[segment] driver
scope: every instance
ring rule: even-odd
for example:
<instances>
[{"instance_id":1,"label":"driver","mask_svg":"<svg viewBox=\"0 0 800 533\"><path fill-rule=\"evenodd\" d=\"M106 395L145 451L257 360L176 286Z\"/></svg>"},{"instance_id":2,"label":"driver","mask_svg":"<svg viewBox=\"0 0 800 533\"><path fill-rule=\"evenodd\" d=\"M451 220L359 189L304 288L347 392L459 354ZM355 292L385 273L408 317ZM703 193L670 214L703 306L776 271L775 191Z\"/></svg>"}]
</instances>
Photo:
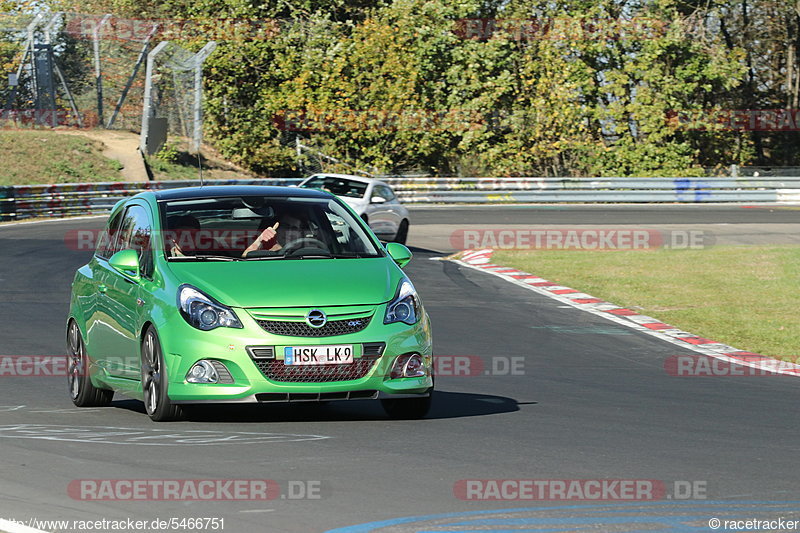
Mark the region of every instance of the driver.
<instances>
[{"instance_id":1,"label":"driver","mask_svg":"<svg viewBox=\"0 0 800 533\"><path fill-rule=\"evenodd\" d=\"M272 221L268 219L263 219L258 229L260 235L242 252L242 257L246 257L251 252L259 250L278 251L284 247L279 243L286 244L304 237L303 225L300 219L293 215L288 213L283 213L271 224Z\"/></svg>"}]
</instances>

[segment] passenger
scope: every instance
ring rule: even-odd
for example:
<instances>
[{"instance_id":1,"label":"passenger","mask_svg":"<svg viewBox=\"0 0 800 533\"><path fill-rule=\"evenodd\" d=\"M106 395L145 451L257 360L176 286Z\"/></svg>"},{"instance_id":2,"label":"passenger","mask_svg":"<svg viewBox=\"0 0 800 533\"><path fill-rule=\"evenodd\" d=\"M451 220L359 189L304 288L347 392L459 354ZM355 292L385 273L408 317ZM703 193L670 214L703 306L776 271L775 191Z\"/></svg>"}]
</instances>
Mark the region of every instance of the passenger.
<instances>
[{"instance_id":1,"label":"passenger","mask_svg":"<svg viewBox=\"0 0 800 533\"><path fill-rule=\"evenodd\" d=\"M168 218L168 231L167 236L170 241L168 244L171 257L182 257L186 255L182 249L178 242L183 242L185 246L187 243L191 244L197 237L197 233L201 228L199 221L191 214L172 217Z\"/></svg>"}]
</instances>

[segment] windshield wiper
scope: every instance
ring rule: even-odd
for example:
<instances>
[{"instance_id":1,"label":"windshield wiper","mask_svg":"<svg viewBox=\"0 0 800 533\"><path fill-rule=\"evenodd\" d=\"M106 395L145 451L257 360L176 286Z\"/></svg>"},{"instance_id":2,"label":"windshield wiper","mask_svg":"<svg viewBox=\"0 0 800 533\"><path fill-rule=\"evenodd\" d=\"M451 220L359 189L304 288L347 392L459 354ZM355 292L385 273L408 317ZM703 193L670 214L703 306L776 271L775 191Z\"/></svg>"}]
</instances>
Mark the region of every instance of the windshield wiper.
<instances>
[{"instance_id":1,"label":"windshield wiper","mask_svg":"<svg viewBox=\"0 0 800 533\"><path fill-rule=\"evenodd\" d=\"M380 256L380 255L363 252L348 252L344 253L340 253L334 254L328 256L336 259L375 258Z\"/></svg>"},{"instance_id":2,"label":"windshield wiper","mask_svg":"<svg viewBox=\"0 0 800 533\"><path fill-rule=\"evenodd\" d=\"M339 254L314 252L316 253L289 255L280 254L282 255L252 256L248 255L241 260L248 261L271 260L278 259L298 260L303 259L345 259L368 258L375 258L380 256L376 254L360 253L351 253Z\"/></svg>"},{"instance_id":3,"label":"windshield wiper","mask_svg":"<svg viewBox=\"0 0 800 533\"><path fill-rule=\"evenodd\" d=\"M194 255L192 256L174 256L167 259L170 260L175 260L198 261L235 261L240 259L228 256L208 255Z\"/></svg>"},{"instance_id":4,"label":"windshield wiper","mask_svg":"<svg viewBox=\"0 0 800 533\"><path fill-rule=\"evenodd\" d=\"M255 261L266 260L283 259L286 257L283 255L274 255L254 256L249 255L240 259L246 261Z\"/></svg>"},{"instance_id":5,"label":"windshield wiper","mask_svg":"<svg viewBox=\"0 0 800 533\"><path fill-rule=\"evenodd\" d=\"M330 253L310 253L306 254L288 255L283 257L290 259L300 259L323 258L336 258L336 256Z\"/></svg>"}]
</instances>

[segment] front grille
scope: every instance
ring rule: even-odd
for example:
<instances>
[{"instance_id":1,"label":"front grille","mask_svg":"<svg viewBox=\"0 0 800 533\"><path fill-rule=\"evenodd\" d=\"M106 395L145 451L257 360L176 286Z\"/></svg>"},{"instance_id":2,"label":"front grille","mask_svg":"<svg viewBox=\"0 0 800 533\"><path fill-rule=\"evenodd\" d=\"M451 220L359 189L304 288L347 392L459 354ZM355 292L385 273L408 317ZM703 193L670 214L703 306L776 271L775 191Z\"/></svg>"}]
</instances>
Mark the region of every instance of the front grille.
<instances>
[{"instance_id":1,"label":"front grille","mask_svg":"<svg viewBox=\"0 0 800 533\"><path fill-rule=\"evenodd\" d=\"M321 337L341 335L358 332L366 328L370 322L372 317L368 317L354 318L328 321L325 325L319 328L313 328L304 322L292 321L257 320L258 324L266 331L272 334L284 336L307 337Z\"/></svg>"},{"instance_id":2,"label":"front grille","mask_svg":"<svg viewBox=\"0 0 800 533\"><path fill-rule=\"evenodd\" d=\"M320 393L260 393L255 395L258 402L299 402L304 401L319 402L339 400L376 399L378 396L378 391L374 390L363 390L359 391L324 392Z\"/></svg>"},{"instance_id":3,"label":"front grille","mask_svg":"<svg viewBox=\"0 0 800 533\"><path fill-rule=\"evenodd\" d=\"M307 382L316 383L342 381L361 379L366 376L375 364L376 359L363 359L356 359L350 364L324 365L285 365L283 360L262 359L253 361L267 379L280 382Z\"/></svg>"}]
</instances>

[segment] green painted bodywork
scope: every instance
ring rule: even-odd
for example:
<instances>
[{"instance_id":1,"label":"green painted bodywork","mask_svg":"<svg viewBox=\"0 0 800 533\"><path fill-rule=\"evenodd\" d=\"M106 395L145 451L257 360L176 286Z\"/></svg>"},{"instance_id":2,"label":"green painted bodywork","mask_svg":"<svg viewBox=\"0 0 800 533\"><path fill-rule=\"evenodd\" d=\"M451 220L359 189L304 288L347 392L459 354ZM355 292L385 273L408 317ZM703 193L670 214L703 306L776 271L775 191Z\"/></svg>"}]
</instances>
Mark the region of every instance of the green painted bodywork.
<instances>
[{"instance_id":1,"label":"green painted bodywork","mask_svg":"<svg viewBox=\"0 0 800 533\"><path fill-rule=\"evenodd\" d=\"M158 333L166 362L169 399L179 403L253 401L253 395L261 393L307 393L375 390L390 394L424 394L433 387L432 377L389 379L389 371L396 356L413 352L421 354L432 370L432 338L429 318L422 308L417 324L383 324L387 305L395 296L400 282L407 276L361 219L354 217L384 254L374 258L212 262L167 262L160 239L153 239L155 269L150 279L140 275L131 263L131 251L121 251L108 260L95 256L76 272L72 287L69 316L80 328L90 361L90 378L96 387L116 390L141 399L141 341L147 326L152 325ZM356 359L361 356L361 343L386 342L384 353L364 379L319 383L272 382L264 376L247 353L246 346L275 346L276 359L283 360L283 347L341 344L353 344ZM328 314L372 315L369 325L358 333L324 337L295 337L272 335L260 327L255 319L273 316L304 316L310 309L319 309ZM221 327L205 332L193 327L183 318L177 304L178 287L187 282L232 309L242 324L242 329ZM185 378L192 365L200 359L219 360L229 369L234 384L188 384ZM157 199L150 191L117 203L110 216L134 202L149 211L155 235L162 229Z\"/></svg>"}]
</instances>

